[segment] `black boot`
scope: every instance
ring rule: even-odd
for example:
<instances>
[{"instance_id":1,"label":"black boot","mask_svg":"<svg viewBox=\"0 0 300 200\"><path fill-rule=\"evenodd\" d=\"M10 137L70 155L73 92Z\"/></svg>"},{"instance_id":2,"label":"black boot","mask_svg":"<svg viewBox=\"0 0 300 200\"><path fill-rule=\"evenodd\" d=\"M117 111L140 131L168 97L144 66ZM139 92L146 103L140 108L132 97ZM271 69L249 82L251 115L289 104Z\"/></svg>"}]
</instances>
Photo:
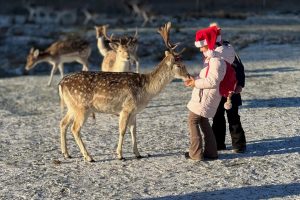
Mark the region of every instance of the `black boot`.
<instances>
[{"instance_id":1,"label":"black boot","mask_svg":"<svg viewBox=\"0 0 300 200\"><path fill-rule=\"evenodd\" d=\"M232 142L233 151L236 153L244 153L246 150L246 143L245 134L243 129L241 125L241 123L237 123L239 124L231 125L230 127L230 131Z\"/></svg>"}]
</instances>

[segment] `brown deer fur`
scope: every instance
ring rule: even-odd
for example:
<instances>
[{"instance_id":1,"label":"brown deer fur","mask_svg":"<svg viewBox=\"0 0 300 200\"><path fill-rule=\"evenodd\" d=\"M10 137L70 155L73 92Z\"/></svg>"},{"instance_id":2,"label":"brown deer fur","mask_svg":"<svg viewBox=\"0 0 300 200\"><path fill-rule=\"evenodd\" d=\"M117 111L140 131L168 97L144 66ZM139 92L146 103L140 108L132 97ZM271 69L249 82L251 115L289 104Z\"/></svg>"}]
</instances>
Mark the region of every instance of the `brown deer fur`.
<instances>
[{"instance_id":1,"label":"brown deer fur","mask_svg":"<svg viewBox=\"0 0 300 200\"><path fill-rule=\"evenodd\" d=\"M117 150L117 155L118 159L123 159L122 148L124 137L127 127L129 127L131 133L134 153L137 158L141 157L137 148L136 135L136 115L144 109L152 98L160 93L163 88L174 78L188 79L189 75L184 65L176 59L178 55L177 56L171 47L167 46L170 50L165 52L165 57L155 69L151 73L145 74L140 74L128 72L81 72L64 77L59 84L59 93L61 100L61 104L66 106L68 110L66 114L61 121L60 125L61 135L61 147L64 157L70 157L66 145L66 129L73 120L71 130L82 154L87 161L93 161L92 157L87 151L84 144L81 139L80 134L80 130L91 112L98 112L119 115L119 140Z\"/></svg>"},{"instance_id":2,"label":"brown deer fur","mask_svg":"<svg viewBox=\"0 0 300 200\"><path fill-rule=\"evenodd\" d=\"M42 62L47 62L51 64L52 68L48 85L50 87L54 74L58 68L62 78L64 76L63 67L63 63L73 62L77 62L83 65L82 70L88 71L88 59L91 53L91 49L88 42L79 38L71 38L64 40L55 42L49 47L45 51L41 51L38 49L31 48L31 49L27 57L27 61L25 69L29 70L33 68L38 64Z\"/></svg>"},{"instance_id":3,"label":"brown deer fur","mask_svg":"<svg viewBox=\"0 0 300 200\"><path fill-rule=\"evenodd\" d=\"M107 24L102 26L95 26L96 31L97 45L100 54L104 57L102 62L101 69L102 71L119 72L125 72L132 71L132 60L136 65L136 72L139 73L139 59L137 55L138 44L137 37L137 30L134 36L124 36L117 39L112 37L107 37Z\"/></svg>"}]
</instances>

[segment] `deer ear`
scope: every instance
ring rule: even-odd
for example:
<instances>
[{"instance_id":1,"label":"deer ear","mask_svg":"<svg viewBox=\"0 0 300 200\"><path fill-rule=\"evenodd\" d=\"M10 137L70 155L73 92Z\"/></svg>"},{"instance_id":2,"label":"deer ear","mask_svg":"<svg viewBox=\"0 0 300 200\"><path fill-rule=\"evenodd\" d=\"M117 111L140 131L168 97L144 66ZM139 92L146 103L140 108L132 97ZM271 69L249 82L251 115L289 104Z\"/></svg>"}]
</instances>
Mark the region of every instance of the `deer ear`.
<instances>
[{"instance_id":1,"label":"deer ear","mask_svg":"<svg viewBox=\"0 0 300 200\"><path fill-rule=\"evenodd\" d=\"M34 52L34 48L33 47L30 49L30 53L33 53Z\"/></svg>"},{"instance_id":2,"label":"deer ear","mask_svg":"<svg viewBox=\"0 0 300 200\"><path fill-rule=\"evenodd\" d=\"M34 58L37 58L39 54L39 50L37 49L35 50L34 50L33 54Z\"/></svg>"},{"instance_id":3,"label":"deer ear","mask_svg":"<svg viewBox=\"0 0 300 200\"><path fill-rule=\"evenodd\" d=\"M114 50L117 50L118 46L117 44L111 42L110 44L109 42L109 46Z\"/></svg>"},{"instance_id":4,"label":"deer ear","mask_svg":"<svg viewBox=\"0 0 300 200\"><path fill-rule=\"evenodd\" d=\"M166 57L171 53L169 51L165 51L165 55Z\"/></svg>"},{"instance_id":5,"label":"deer ear","mask_svg":"<svg viewBox=\"0 0 300 200\"><path fill-rule=\"evenodd\" d=\"M166 64L169 66L171 66L173 62L173 61L172 57L168 56L171 54L169 51L165 51L165 56L169 58L166 59Z\"/></svg>"}]
</instances>

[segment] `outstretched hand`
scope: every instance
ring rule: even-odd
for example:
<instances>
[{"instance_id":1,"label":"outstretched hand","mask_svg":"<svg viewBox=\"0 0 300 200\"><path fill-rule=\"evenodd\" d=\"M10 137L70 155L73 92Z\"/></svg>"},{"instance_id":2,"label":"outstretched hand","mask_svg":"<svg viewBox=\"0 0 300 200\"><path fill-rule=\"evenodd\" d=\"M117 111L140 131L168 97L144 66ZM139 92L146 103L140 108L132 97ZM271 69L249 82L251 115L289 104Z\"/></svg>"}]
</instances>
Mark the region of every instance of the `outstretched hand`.
<instances>
[{"instance_id":1,"label":"outstretched hand","mask_svg":"<svg viewBox=\"0 0 300 200\"><path fill-rule=\"evenodd\" d=\"M191 78L189 79L185 81L184 80L184 85L187 87L195 87L195 81L193 77L189 77Z\"/></svg>"}]
</instances>

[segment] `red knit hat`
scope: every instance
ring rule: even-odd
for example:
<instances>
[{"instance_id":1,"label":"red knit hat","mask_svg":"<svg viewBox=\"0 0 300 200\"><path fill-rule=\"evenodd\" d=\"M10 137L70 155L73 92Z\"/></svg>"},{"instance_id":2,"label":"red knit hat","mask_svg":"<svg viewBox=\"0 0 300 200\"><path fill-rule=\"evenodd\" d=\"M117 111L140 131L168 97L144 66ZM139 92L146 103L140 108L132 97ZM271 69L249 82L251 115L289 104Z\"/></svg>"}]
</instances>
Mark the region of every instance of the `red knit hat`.
<instances>
[{"instance_id":1,"label":"red knit hat","mask_svg":"<svg viewBox=\"0 0 300 200\"><path fill-rule=\"evenodd\" d=\"M212 26L207 28L199 30L196 33L195 46L199 48L204 46L207 45L208 47L208 49L213 50L216 42L221 42L221 30L219 27L215 26Z\"/></svg>"}]
</instances>

